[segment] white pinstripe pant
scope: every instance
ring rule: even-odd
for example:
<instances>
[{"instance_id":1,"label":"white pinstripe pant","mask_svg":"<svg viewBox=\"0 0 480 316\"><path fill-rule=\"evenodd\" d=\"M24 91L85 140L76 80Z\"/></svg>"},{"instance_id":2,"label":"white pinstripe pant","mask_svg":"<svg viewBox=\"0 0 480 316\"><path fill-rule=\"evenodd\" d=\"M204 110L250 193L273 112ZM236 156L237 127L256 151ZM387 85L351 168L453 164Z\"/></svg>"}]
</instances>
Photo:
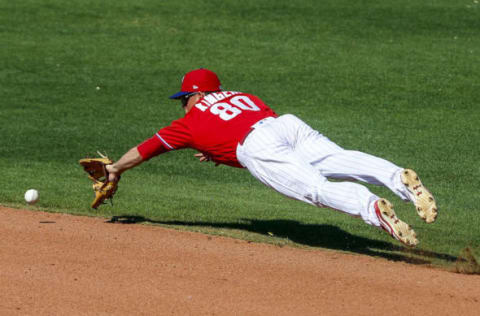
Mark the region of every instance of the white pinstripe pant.
<instances>
[{"instance_id":1,"label":"white pinstripe pant","mask_svg":"<svg viewBox=\"0 0 480 316\"><path fill-rule=\"evenodd\" d=\"M353 216L359 216L368 224L375 226L380 226L373 204L379 197L360 184L346 181L342 182L331 182L326 178L331 178L347 180L357 180L373 184L386 186L403 200L409 200L406 190L400 179L400 173L403 169L383 159L365 153L343 149L293 115L287 114L274 119L265 121L251 132L243 144L237 146L237 157L240 163L249 170L252 175L266 185L287 196L320 207L327 207L347 213Z\"/></svg>"}]
</instances>

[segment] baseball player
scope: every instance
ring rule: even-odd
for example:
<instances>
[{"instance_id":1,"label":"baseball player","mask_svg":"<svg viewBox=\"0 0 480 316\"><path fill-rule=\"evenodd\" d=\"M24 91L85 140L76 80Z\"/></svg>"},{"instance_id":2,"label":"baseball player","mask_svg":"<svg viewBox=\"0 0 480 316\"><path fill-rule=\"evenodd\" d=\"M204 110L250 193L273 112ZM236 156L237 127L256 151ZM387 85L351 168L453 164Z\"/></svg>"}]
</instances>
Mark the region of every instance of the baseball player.
<instances>
[{"instance_id":1,"label":"baseball player","mask_svg":"<svg viewBox=\"0 0 480 316\"><path fill-rule=\"evenodd\" d=\"M195 155L200 161L208 161L246 169L259 181L288 197L320 207L327 207L361 218L366 223L383 229L393 237L408 246L416 246L418 241L412 228L396 216L393 206L388 200L376 196L363 185L349 181L332 182L328 179L355 180L387 187L403 200L413 202L420 217L429 224L437 218L437 206L432 194L427 190L413 170L402 168L388 161L359 151L345 150L292 114L278 115L258 97L246 93L222 90L221 84L216 74L208 69L198 69L187 73L183 79L180 92L172 95L170 99L179 99L186 115L171 123L137 146L133 147L116 162L106 166L109 182L117 182L123 172L165 152L192 147L200 152Z\"/></svg>"}]
</instances>

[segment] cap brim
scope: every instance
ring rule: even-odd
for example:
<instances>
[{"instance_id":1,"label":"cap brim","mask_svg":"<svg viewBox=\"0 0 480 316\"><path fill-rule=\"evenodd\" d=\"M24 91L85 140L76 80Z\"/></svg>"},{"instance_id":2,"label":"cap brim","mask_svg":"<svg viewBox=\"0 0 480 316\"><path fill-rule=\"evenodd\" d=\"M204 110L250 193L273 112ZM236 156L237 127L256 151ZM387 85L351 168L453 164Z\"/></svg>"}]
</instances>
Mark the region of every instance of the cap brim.
<instances>
[{"instance_id":1,"label":"cap brim","mask_svg":"<svg viewBox=\"0 0 480 316\"><path fill-rule=\"evenodd\" d=\"M179 92L169 97L171 99L178 99L185 95L186 95L192 92Z\"/></svg>"}]
</instances>

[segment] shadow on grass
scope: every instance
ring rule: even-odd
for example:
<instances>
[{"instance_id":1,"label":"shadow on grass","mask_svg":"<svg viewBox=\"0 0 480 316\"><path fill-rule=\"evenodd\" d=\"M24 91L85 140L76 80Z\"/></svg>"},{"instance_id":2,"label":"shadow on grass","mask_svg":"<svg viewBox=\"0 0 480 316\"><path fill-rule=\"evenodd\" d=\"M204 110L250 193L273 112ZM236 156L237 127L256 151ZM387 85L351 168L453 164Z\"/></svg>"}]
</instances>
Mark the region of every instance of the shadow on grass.
<instances>
[{"instance_id":1,"label":"shadow on grass","mask_svg":"<svg viewBox=\"0 0 480 316\"><path fill-rule=\"evenodd\" d=\"M289 220L259 220L243 219L244 223L222 223L200 222L174 221L161 221L153 220L140 216L114 216L107 222L124 224L149 223L179 226L188 226L218 228L242 230L269 236L272 234L277 237L286 238L296 243L312 247L318 247L351 252L361 254L380 257L395 261L400 261L415 264L430 264L433 260L445 263L451 263L456 261L457 257L449 255L420 249L413 249L383 241L375 240L363 237L353 235L333 225L319 224L304 224L297 221Z\"/></svg>"}]
</instances>

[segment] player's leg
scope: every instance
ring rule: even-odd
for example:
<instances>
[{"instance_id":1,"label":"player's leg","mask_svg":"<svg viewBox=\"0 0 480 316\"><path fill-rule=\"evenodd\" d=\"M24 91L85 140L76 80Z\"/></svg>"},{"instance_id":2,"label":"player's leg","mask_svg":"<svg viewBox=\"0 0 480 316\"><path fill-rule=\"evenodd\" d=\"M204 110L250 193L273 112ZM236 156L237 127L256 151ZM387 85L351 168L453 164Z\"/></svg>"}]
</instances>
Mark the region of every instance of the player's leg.
<instances>
[{"instance_id":1,"label":"player's leg","mask_svg":"<svg viewBox=\"0 0 480 316\"><path fill-rule=\"evenodd\" d=\"M373 204L379 198L373 194L365 187L359 184L347 182L330 182L315 170L312 166L301 161L292 150L285 146L273 146L266 144L258 143L258 148L250 143L245 143L245 151L239 152L239 158L241 162L250 172L258 180L282 194L294 199L299 200L320 207L327 207L341 211L353 216L360 216L366 223L376 226L380 226L379 220L375 214Z\"/></svg>"},{"instance_id":2,"label":"player's leg","mask_svg":"<svg viewBox=\"0 0 480 316\"><path fill-rule=\"evenodd\" d=\"M349 180L355 180L377 185L381 185L387 187L398 196L404 200L409 200L408 191L401 181L400 175L403 169L384 159L358 151L346 150L342 148L327 138L316 131L312 130L296 147L296 149L303 159L308 162L324 176L330 178Z\"/></svg>"},{"instance_id":3,"label":"player's leg","mask_svg":"<svg viewBox=\"0 0 480 316\"><path fill-rule=\"evenodd\" d=\"M418 215L428 223L433 222L437 215L437 208L436 203L432 195L421 182L416 173L412 170L403 169L387 160L362 152L349 150L345 150L314 130L309 131L310 127L306 125L304 133L307 135L297 144L296 149L305 161L307 161L319 171L323 175L329 178L344 179L351 179L387 187L404 201L412 201L415 205Z\"/></svg>"},{"instance_id":4,"label":"player's leg","mask_svg":"<svg viewBox=\"0 0 480 316\"><path fill-rule=\"evenodd\" d=\"M379 205L378 201L382 201L365 187L357 183L345 182L330 182L311 165L307 163L295 152L294 148L287 138L291 136L295 125L289 124L275 127L266 126L251 133L253 137L249 136L243 146L239 146L237 153L240 162L250 171L252 175L266 185L291 198L321 207L327 207L338 210L353 216L359 216L367 223L374 226L381 227L386 230L394 237L408 245L414 245L418 242L412 229L406 224L398 219L390 203Z\"/></svg>"}]
</instances>

